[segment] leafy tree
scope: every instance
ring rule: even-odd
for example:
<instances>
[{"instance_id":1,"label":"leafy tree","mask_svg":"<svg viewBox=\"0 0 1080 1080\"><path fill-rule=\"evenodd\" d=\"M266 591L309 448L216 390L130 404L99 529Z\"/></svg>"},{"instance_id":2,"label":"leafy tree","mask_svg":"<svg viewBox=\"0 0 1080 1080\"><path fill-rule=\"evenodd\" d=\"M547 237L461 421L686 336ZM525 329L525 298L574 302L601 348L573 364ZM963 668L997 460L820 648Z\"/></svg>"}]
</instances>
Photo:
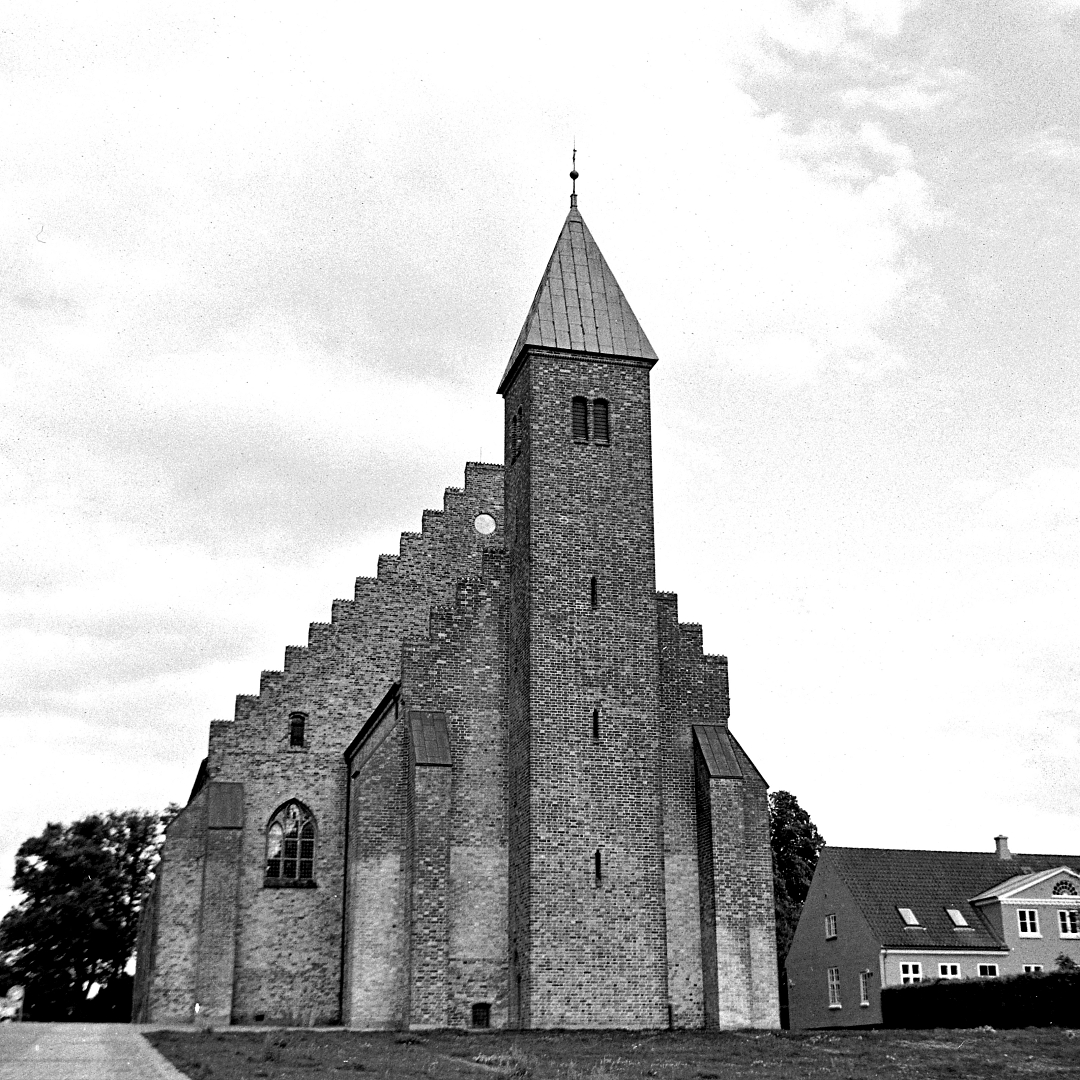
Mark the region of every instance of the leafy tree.
<instances>
[{"instance_id":1,"label":"leafy tree","mask_svg":"<svg viewBox=\"0 0 1080 1080\"><path fill-rule=\"evenodd\" d=\"M163 835L162 821L165 816L130 810L89 816L69 825L49 823L40 835L25 840L17 852L13 886L24 898L0 920L0 950L12 972L13 980L26 985L26 1016L35 1019L76 1019L102 1012L87 1005L87 993L94 984L103 989L100 996L120 1011L129 978L124 971L134 951L140 905L156 864Z\"/></svg>"},{"instance_id":2,"label":"leafy tree","mask_svg":"<svg viewBox=\"0 0 1080 1080\"><path fill-rule=\"evenodd\" d=\"M774 869L774 885L778 958L781 974L820 853L825 842L807 812L801 808L796 797L787 791L776 791L769 794L770 832Z\"/></svg>"}]
</instances>

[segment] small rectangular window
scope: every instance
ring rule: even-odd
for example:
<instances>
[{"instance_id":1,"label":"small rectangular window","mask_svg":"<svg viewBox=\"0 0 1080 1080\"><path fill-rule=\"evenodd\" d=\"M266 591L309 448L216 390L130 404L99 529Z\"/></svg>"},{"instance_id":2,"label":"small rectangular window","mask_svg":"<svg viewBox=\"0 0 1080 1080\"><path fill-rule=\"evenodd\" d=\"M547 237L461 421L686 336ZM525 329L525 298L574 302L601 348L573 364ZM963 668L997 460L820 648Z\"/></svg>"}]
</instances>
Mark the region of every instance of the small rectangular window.
<instances>
[{"instance_id":1,"label":"small rectangular window","mask_svg":"<svg viewBox=\"0 0 1080 1080\"><path fill-rule=\"evenodd\" d=\"M594 881L596 885L600 885L602 881L602 858L601 853L598 849L594 854Z\"/></svg>"},{"instance_id":2,"label":"small rectangular window","mask_svg":"<svg viewBox=\"0 0 1080 1080\"><path fill-rule=\"evenodd\" d=\"M590 604L592 609L597 609L599 605L598 602L598 580L594 575L590 580Z\"/></svg>"},{"instance_id":3,"label":"small rectangular window","mask_svg":"<svg viewBox=\"0 0 1080 1080\"><path fill-rule=\"evenodd\" d=\"M945 908L946 912L955 928L969 928L969 924L966 918L960 910L955 908Z\"/></svg>"},{"instance_id":4,"label":"small rectangular window","mask_svg":"<svg viewBox=\"0 0 1080 1080\"><path fill-rule=\"evenodd\" d=\"M870 1005L870 1000L869 996L870 990L870 982L871 976L868 970L860 973L859 979L860 995L860 1007L866 1007Z\"/></svg>"},{"instance_id":5,"label":"small rectangular window","mask_svg":"<svg viewBox=\"0 0 1080 1080\"><path fill-rule=\"evenodd\" d=\"M1039 933L1038 916L1037 909L1018 909L1018 923L1020 936L1025 937L1037 937L1042 935Z\"/></svg>"},{"instance_id":6,"label":"small rectangular window","mask_svg":"<svg viewBox=\"0 0 1080 1080\"><path fill-rule=\"evenodd\" d=\"M834 913L825 915L825 936L827 940L837 938L837 915Z\"/></svg>"},{"instance_id":7,"label":"small rectangular window","mask_svg":"<svg viewBox=\"0 0 1080 1080\"><path fill-rule=\"evenodd\" d=\"M828 1000L830 1009L838 1009L842 1007L841 1000L840 979L838 967L830 967L827 971Z\"/></svg>"},{"instance_id":8,"label":"small rectangular window","mask_svg":"<svg viewBox=\"0 0 1080 1080\"><path fill-rule=\"evenodd\" d=\"M1023 969L1024 973L1040 973L1044 971L1044 966L1040 964L1024 964Z\"/></svg>"},{"instance_id":9,"label":"small rectangular window","mask_svg":"<svg viewBox=\"0 0 1080 1080\"><path fill-rule=\"evenodd\" d=\"M960 969L959 965L954 963L942 963L938 965L938 975L940 979L957 979L961 978Z\"/></svg>"},{"instance_id":10,"label":"small rectangular window","mask_svg":"<svg viewBox=\"0 0 1080 1080\"><path fill-rule=\"evenodd\" d=\"M592 716L592 736L594 740L599 740L600 734L600 709L594 708Z\"/></svg>"},{"instance_id":11,"label":"small rectangular window","mask_svg":"<svg viewBox=\"0 0 1080 1080\"><path fill-rule=\"evenodd\" d=\"M1058 910L1059 928L1060 937L1080 937L1080 910L1074 909Z\"/></svg>"},{"instance_id":12,"label":"small rectangular window","mask_svg":"<svg viewBox=\"0 0 1080 1080\"><path fill-rule=\"evenodd\" d=\"M980 978L996 978L998 975L998 964L978 964L978 974Z\"/></svg>"},{"instance_id":13,"label":"small rectangular window","mask_svg":"<svg viewBox=\"0 0 1080 1080\"><path fill-rule=\"evenodd\" d=\"M898 907L897 910L905 925L911 927L916 927L920 926L919 921L912 909L904 907Z\"/></svg>"},{"instance_id":14,"label":"small rectangular window","mask_svg":"<svg viewBox=\"0 0 1080 1080\"><path fill-rule=\"evenodd\" d=\"M490 1012L491 1008L490 1003L482 1002L472 1004L472 1014L471 1019L473 1028L490 1028Z\"/></svg>"},{"instance_id":15,"label":"small rectangular window","mask_svg":"<svg viewBox=\"0 0 1080 1080\"><path fill-rule=\"evenodd\" d=\"M290 716L290 747L303 747L305 744L305 724L306 718L305 714L299 713L292 713Z\"/></svg>"},{"instance_id":16,"label":"small rectangular window","mask_svg":"<svg viewBox=\"0 0 1080 1080\"><path fill-rule=\"evenodd\" d=\"M575 441L588 442L589 435L588 402L584 397L573 397L572 402L571 418L572 424L572 437Z\"/></svg>"},{"instance_id":17,"label":"small rectangular window","mask_svg":"<svg viewBox=\"0 0 1080 1080\"><path fill-rule=\"evenodd\" d=\"M607 401L603 399L596 399L593 403L593 433L594 441L599 444L609 444L610 439L609 420L609 406Z\"/></svg>"},{"instance_id":18,"label":"small rectangular window","mask_svg":"<svg viewBox=\"0 0 1080 1080\"><path fill-rule=\"evenodd\" d=\"M900 963L901 981L902 984L918 983L922 981L921 963L917 962Z\"/></svg>"}]
</instances>

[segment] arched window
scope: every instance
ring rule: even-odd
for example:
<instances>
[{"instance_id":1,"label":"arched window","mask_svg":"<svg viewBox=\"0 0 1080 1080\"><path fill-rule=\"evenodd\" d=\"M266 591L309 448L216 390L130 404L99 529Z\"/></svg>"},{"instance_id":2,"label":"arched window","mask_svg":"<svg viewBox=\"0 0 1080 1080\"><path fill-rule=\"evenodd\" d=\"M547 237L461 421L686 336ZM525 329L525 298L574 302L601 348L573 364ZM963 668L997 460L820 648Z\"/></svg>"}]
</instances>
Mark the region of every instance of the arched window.
<instances>
[{"instance_id":1,"label":"arched window","mask_svg":"<svg viewBox=\"0 0 1080 1080\"><path fill-rule=\"evenodd\" d=\"M1052 895L1060 895L1077 896L1077 889L1070 882L1062 880L1055 884L1052 890Z\"/></svg>"},{"instance_id":2,"label":"arched window","mask_svg":"<svg viewBox=\"0 0 1080 1080\"><path fill-rule=\"evenodd\" d=\"M314 861L316 830L314 816L298 801L292 800L277 810L271 818L267 828L267 856L265 876L267 883L280 884L314 883Z\"/></svg>"},{"instance_id":3,"label":"arched window","mask_svg":"<svg viewBox=\"0 0 1080 1080\"><path fill-rule=\"evenodd\" d=\"M588 403L586 398L577 396L572 399L571 419L572 423L572 438L576 441L588 441L589 435Z\"/></svg>"},{"instance_id":4,"label":"arched window","mask_svg":"<svg viewBox=\"0 0 1080 1080\"><path fill-rule=\"evenodd\" d=\"M595 442L601 444L608 444L610 440L609 415L609 405L607 400L599 398L593 401L593 437Z\"/></svg>"}]
</instances>

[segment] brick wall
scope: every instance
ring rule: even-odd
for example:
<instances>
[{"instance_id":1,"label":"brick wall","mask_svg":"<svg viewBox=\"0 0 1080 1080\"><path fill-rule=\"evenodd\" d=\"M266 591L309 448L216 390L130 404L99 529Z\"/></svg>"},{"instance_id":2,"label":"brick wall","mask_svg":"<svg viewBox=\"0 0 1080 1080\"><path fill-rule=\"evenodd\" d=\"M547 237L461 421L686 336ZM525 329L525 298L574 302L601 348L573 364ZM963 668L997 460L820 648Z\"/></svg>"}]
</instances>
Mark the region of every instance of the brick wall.
<instances>
[{"instance_id":1,"label":"brick wall","mask_svg":"<svg viewBox=\"0 0 1080 1080\"><path fill-rule=\"evenodd\" d=\"M511 522L511 761L526 760L527 780L518 771L511 782L511 842L512 949L520 958L513 974L522 976L521 1020L533 1027L656 1027L667 1023L664 905L648 365L587 360L580 355L532 350L505 393L508 413L521 407L526 435L522 448L507 469L507 503ZM610 401L611 445L574 444L570 430L570 405L575 394ZM601 712L601 735L592 738L593 708ZM590 578L598 579L598 607L591 607ZM516 820L523 797L528 790L527 822ZM593 857L600 851L603 875L597 882ZM513 503L525 495L528 509ZM524 870L527 883L513 880Z\"/></svg>"},{"instance_id":2,"label":"brick wall","mask_svg":"<svg viewBox=\"0 0 1080 1080\"><path fill-rule=\"evenodd\" d=\"M211 724L208 771L213 780L243 782L245 819L239 855L240 872L233 1019L331 1022L341 1016L346 768L341 754L400 672L402 638L409 634L425 635L432 604L453 604L456 580L479 573L483 550L502 548L502 528L484 538L471 525L478 512L492 512L501 527L502 467L471 463L466 468L466 488L447 490L442 511L425 511L421 533L403 533L399 555L381 557L377 578L359 578L353 600L334 602L331 623L312 623L307 646L287 648L282 671L262 673L259 695L239 695L233 722ZM265 831L272 813L291 797L303 801L318 824L315 889L264 889ZM198 906L198 892L191 892L204 846L169 833L157 916L163 925L187 925L182 911ZM177 968L185 946L170 941L171 930L157 946L171 957L159 979L169 1000L149 996L151 1018L190 1016L196 986ZM289 748L289 716L293 711L306 714L306 746L300 751ZM160 972L160 956L152 964Z\"/></svg>"}]
</instances>

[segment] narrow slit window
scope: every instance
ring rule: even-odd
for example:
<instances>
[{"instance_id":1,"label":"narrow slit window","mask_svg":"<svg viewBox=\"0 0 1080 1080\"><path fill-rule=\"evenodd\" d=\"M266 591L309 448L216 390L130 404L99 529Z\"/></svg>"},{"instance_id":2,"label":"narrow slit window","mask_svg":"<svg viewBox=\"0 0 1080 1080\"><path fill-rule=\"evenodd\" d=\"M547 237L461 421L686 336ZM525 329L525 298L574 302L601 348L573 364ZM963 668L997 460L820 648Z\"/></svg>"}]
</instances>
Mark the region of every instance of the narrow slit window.
<instances>
[{"instance_id":1,"label":"narrow slit window","mask_svg":"<svg viewBox=\"0 0 1080 1080\"><path fill-rule=\"evenodd\" d=\"M602 857L601 853L598 849L594 854L594 876L595 882L598 886L602 881Z\"/></svg>"},{"instance_id":2,"label":"narrow slit window","mask_svg":"<svg viewBox=\"0 0 1080 1080\"><path fill-rule=\"evenodd\" d=\"M604 399L596 399L593 403L593 440L599 444L609 444L610 440L609 415L609 402Z\"/></svg>"},{"instance_id":3,"label":"narrow slit window","mask_svg":"<svg viewBox=\"0 0 1080 1080\"><path fill-rule=\"evenodd\" d=\"M573 397L572 402L572 436L575 441L588 442L589 436L588 401L583 397Z\"/></svg>"},{"instance_id":4,"label":"narrow slit window","mask_svg":"<svg viewBox=\"0 0 1080 1080\"><path fill-rule=\"evenodd\" d=\"M305 733L306 715L299 712L290 714L289 743L290 747L303 747L305 744Z\"/></svg>"},{"instance_id":5,"label":"narrow slit window","mask_svg":"<svg viewBox=\"0 0 1080 1080\"><path fill-rule=\"evenodd\" d=\"M592 576L590 580L590 603L593 610L598 609L598 581L596 576Z\"/></svg>"},{"instance_id":6,"label":"narrow slit window","mask_svg":"<svg viewBox=\"0 0 1080 1080\"><path fill-rule=\"evenodd\" d=\"M594 740L599 740L600 732L600 711L598 708L594 708L592 715L592 736Z\"/></svg>"}]
</instances>

